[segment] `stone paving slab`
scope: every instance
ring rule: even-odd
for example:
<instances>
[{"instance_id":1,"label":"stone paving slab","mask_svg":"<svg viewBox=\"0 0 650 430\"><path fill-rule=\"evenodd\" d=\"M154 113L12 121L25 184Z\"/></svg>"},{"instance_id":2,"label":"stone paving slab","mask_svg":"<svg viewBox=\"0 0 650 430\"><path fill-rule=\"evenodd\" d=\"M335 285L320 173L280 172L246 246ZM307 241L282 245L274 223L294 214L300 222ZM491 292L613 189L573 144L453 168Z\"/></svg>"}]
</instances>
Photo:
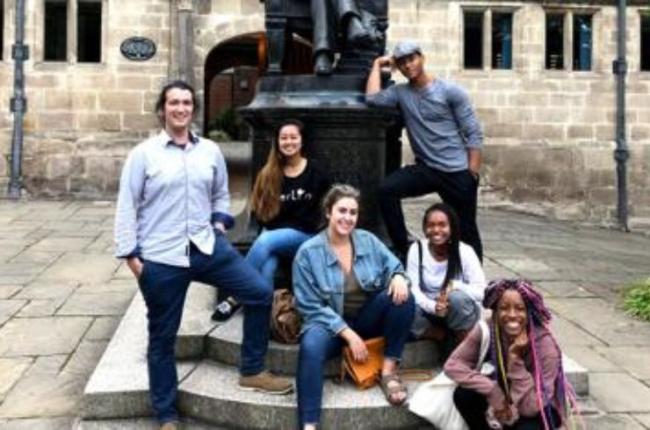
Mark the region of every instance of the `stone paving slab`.
<instances>
[{"instance_id":1,"label":"stone paving slab","mask_svg":"<svg viewBox=\"0 0 650 430\"><path fill-rule=\"evenodd\" d=\"M98 420L85 420L79 423L75 430L159 430L159 425L154 419L144 418L136 418L134 419ZM194 420L183 419L180 424L180 430L227 430L222 427L219 427L198 422Z\"/></svg>"},{"instance_id":2,"label":"stone paving slab","mask_svg":"<svg viewBox=\"0 0 650 430\"><path fill-rule=\"evenodd\" d=\"M47 237L37 242L30 248L36 251L76 251L83 248L92 242L91 238L85 237L75 237L71 236L63 237L52 237L52 233L48 233Z\"/></svg>"},{"instance_id":3,"label":"stone paving slab","mask_svg":"<svg viewBox=\"0 0 650 430\"><path fill-rule=\"evenodd\" d=\"M484 258L484 264L483 268L487 279L512 278L517 277L517 274L515 272L508 269L497 262L493 260L488 257Z\"/></svg>"},{"instance_id":4,"label":"stone paving slab","mask_svg":"<svg viewBox=\"0 0 650 430\"><path fill-rule=\"evenodd\" d=\"M17 356L42 356L56 354L69 354L75 349L81 338L92 322L91 318L83 317L45 317L43 318L16 318L6 323L0 330L0 356L8 357Z\"/></svg>"},{"instance_id":5,"label":"stone paving slab","mask_svg":"<svg viewBox=\"0 0 650 430\"><path fill-rule=\"evenodd\" d=\"M75 426L76 420L73 416L66 417L46 418L24 419L0 419L0 427L4 430L70 430Z\"/></svg>"},{"instance_id":6,"label":"stone paving slab","mask_svg":"<svg viewBox=\"0 0 650 430\"><path fill-rule=\"evenodd\" d=\"M108 293L110 294L115 293L123 293L128 292L132 294L138 290L138 283L132 275L129 279L112 279L108 282L99 284L85 283L76 290L76 293L83 294L97 294L102 295Z\"/></svg>"},{"instance_id":7,"label":"stone paving slab","mask_svg":"<svg viewBox=\"0 0 650 430\"><path fill-rule=\"evenodd\" d=\"M611 362L616 364L621 368L623 368L635 378L645 380L650 378L650 346L646 347L613 347L607 348L599 347L595 347L595 351L599 353Z\"/></svg>"},{"instance_id":8,"label":"stone paving slab","mask_svg":"<svg viewBox=\"0 0 650 430\"><path fill-rule=\"evenodd\" d=\"M574 359L588 370L590 374L596 372L622 372L621 368L601 355L598 351L598 347L596 346L580 345L562 342L562 348L565 353Z\"/></svg>"},{"instance_id":9,"label":"stone paving slab","mask_svg":"<svg viewBox=\"0 0 650 430\"><path fill-rule=\"evenodd\" d=\"M546 300L554 311L604 342L612 346L642 346L647 345L650 338L650 324L632 318L624 314L611 303L599 298L573 299L555 299L551 298Z\"/></svg>"},{"instance_id":10,"label":"stone paving slab","mask_svg":"<svg viewBox=\"0 0 650 430\"><path fill-rule=\"evenodd\" d=\"M33 263L27 262L13 262L9 263L0 263L0 273L3 273L5 275L30 274L37 274L41 272L44 268L42 264Z\"/></svg>"},{"instance_id":11,"label":"stone paving slab","mask_svg":"<svg viewBox=\"0 0 650 430\"><path fill-rule=\"evenodd\" d=\"M0 300L10 298L20 291L23 287L24 286L16 285L0 285Z\"/></svg>"},{"instance_id":12,"label":"stone paving slab","mask_svg":"<svg viewBox=\"0 0 650 430\"><path fill-rule=\"evenodd\" d=\"M623 373L594 373L590 375L590 394L598 405L605 411L616 413L646 413L650 412L650 388L627 374Z\"/></svg>"},{"instance_id":13,"label":"stone paving slab","mask_svg":"<svg viewBox=\"0 0 650 430\"><path fill-rule=\"evenodd\" d=\"M56 299L31 299L28 304L24 306L16 316L21 317L40 317L53 316L57 311L65 302L65 298L58 298Z\"/></svg>"},{"instance_id":14,"label":"stone paving slab","mask_svg":"<svg viewBox=\"0 0 650 430\"><path fill-rule=\"evenodd\" d=\"M90 376L94 369L94 363L98 363L109 341L93 341L83 340L79 345L66 363L63 371L73 374L77 374L86 376Z\"/></svg>"},{"instance_id":15,"label":"stone paving slab","mask_svg":"<svg viewBox=\"0 0 650 430\"><path fill-rule=\"evenodd\" d=\"M78 411L85 378L81 375L64 372L59 372L55 369L61 365L59 356L49 357L58 362L51 365L52 371L30 371L18 382L7 396L0 407L0 418L26 418L35 417L74 416Z\"/></svg>"},{"instance_id":16,"label":"stone paving slab","mask_svg":"<svg viewBox=\"0 0 650 430\"><path fill-rule=\"evenodd\" d=\"M580 283L576 282L558 281L542 281L537 283L537 287L543 292L545 297L570 298L594 298L598 296L586 288Z\"/></svg>"},{"instance_id":17,"label":"stone paving slab","mask_svg":"<svg viewBox=\"0 0 650 430\"><path fill-rule=\"evenodd\" d=\"M583 346L598 345L605 345L605 343L592 335L577 324L561 316L555 315L551 322L551 327L558 340L561 345L579 345Z\"/></svg>"},{"instance_id":18,"label":"stone paving slab","mask_svg":"<svg viewBox=\"0 0 650 430\"><path fill-rule=\"evenodd\" d=\"M68 252L38 277L39 281L76 282L82 280L87 283L93 283L98 284L110 281L120 262L110 256L103 254L91 254L76 252Z\"/></svg>"},{"instance_id":19,"label":"stone paving slab","mask_svg":"<svg viewBox=\"0 0 650 430\"><path fill-rule=\"evenodd\" d=\"M618 414L611 414L609 415L604 415L592 417L585 417L584 421L587 429L600 430L644 430L644 427L640 424L632 417L628 415Z\"/></svg>"},{"instance_id":20,"label":"stone paving slab","mask_svg":"<svg viewBox=\"0 0 650 430\"><path fill-rule=\"evenodd\" d=\"M19 253L10 259L9 262L18 261L39 265L41 266L43 270L50 266L63 255L63 251L36 251L32 249L28 248L27 249Z\"/></svg>"},{"instance_id":21,"label":"stone paving slab","mask_svg":"<svg viewBox=\"0 0 650 430\"><path fill-rule=\"evenodd\" d=\"M93 322L90 328L87 332L84 338L86 340L96 341L97 340L110 340L113 334L120 323L121 317L97 317Z\"/></svg>"},{"instance_id":22,"label":"stone paving slab","mask_svg":"<svg viewBox=\"0 0 650 430\"><path fill-rule=\"evenodd\" d=\"M6 322L22 308L27 302L26 300L19 300L13 299L9 300L5 299L6 300L0 300L0 327Z\"/></svg>"},{"instance_id":23,"label":"stone paving slab","mask_svg":"<svg viewBox=\"0 0 650 430\"><path fill-rule=\"evenodd\" d=\"M35 275L5 275L0 272L0 285L25 285L35 279Z\"/></svg>"},{"instance_id":24,"label":"stone paving slab","mask_svg":"<svg viewBox=\"0 0 650 430\"><path fill-rule=\"evenodd\" d=\"M33 283L23 288L16 298L29 299L63 299L69 296L78 286L78 281L65 283L61 282L44 282L39 282Z\"/></svg>"},{"instance_id":25,"label":"stone paving slab","mask_svg":"<svg viewBox=\"0 0 650 430\"><path fill-rule=\"evenodd\" d=\"M647 429L650 429L650 414L633 414L633 417Z\"/></svg>"},{"instance_id":26,"label":"stone paving slab","mask_svg":"<svg viewBox=\"0 0 650 430\"><path fill-rule=\"evenodd\" d=\"M0 402L5 398L6 394L30 366L33 360L29 358L0 358Z\"/></svg>"},{"instance_id":27,"label":"stone paving slab","mask_svg":"<svg viewBox=\"0 0 650 430\"><path fill-rule=\"evenodd\" d=\"M101 296L96 293L92 294L83 294L76 291L67 299L65 304L58 310L57 315L72 315L119 316L123 314L125 308L131 300L133 296L133 291L125 291L106 293L101 294Z\"/></svg>"}]
</instances>

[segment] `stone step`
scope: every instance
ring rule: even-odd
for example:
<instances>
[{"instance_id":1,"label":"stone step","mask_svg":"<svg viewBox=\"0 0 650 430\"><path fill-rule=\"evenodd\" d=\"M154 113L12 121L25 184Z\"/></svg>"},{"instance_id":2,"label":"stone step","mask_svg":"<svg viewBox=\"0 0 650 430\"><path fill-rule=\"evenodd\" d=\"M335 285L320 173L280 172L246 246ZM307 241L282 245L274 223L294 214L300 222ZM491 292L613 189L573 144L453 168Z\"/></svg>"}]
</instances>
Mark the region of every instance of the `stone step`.
<instances>
[{"instance_id":1,"label":"stone step","mask_svg":"<svg viewBox=\"0 0 650 430\"><path fill-rule=\"evenodd\" d=\"M296 394L278 396L242 390L238 388L238 373L235 368L210 361L201 361L179 387L179 410L184 414L200 420L228 428L261 429L286 429L297 428L296 419ZM361 391L352 386L348 381L340 385L326 379L323 395L321 429L335 429L352 428L361 430L368 429L399 429L420 428L424 423L405 408L396 408L389 405L379 387ZM408 383L410 393L415 389L416 383Z\"/></svg>"},{"instance_id":2,"label":"stone step","mask_svg":"<svg viewBox=\"0 0 650 430\"><path fill-rule=\"evenodd\" d=\"M214 304L214 290L207 286L195 285L190 289L179 337L179 349L182 355L195 358L178 362L179 387L179 408L185 416L228 428L295 428L295 396L273 396L241 391L237 387L237 369L233 366L238 360L238 344L241 337L241 321L237 322L237 317L227 324L217 326L209 320ZM86 423L119 418L145 417L152 415L148 398L148 378L146 364L146 308L139 292L133 300L85 388L82 407L82 415ZM403 408L393 408L388 405L378 388L360 392L349 383L341 385L326 382L323 422L326 428L413 428L423 424ZM588 373L565 356L565 369L579 396L588 395ZM276 354L278 358L270 358L270 364L277 360L275 367L287 370L295 369L295 346L273 344L269 356ZM283 351L294 358L285 361L279 356ZM417 362L419 345L415 344L415 357L413 363ZM227 360L221 349L226 350L232 357ZM434 353L423 349L422 355ZM409 383L411 394L415 383ZM227 362L214 362L215 357ZM201 358L209 353L210 359Z\"/></svg>"},{"instance_id":3,"label":"stone step","mask_svg":"<svg viewBox=\"0 0 650 430\"><path fill-rule=\"evenodd\" d=\"M239 311L228 321L218 326L208 334L205 340L205 358L231 365L238 366L240 362L240 351L243 332L243 312ZM402 359L402 368L407 369L432 369L439 361L439 351L435 343L428 341L407 342ZM298 345L288 345L270 341L266 361L267 368L275 372L286 375L295 375L298 358ZM325 374L329 376L338 374L340 367L340 358L332 358L326 365Z\"/></svg>"}]
</instances>

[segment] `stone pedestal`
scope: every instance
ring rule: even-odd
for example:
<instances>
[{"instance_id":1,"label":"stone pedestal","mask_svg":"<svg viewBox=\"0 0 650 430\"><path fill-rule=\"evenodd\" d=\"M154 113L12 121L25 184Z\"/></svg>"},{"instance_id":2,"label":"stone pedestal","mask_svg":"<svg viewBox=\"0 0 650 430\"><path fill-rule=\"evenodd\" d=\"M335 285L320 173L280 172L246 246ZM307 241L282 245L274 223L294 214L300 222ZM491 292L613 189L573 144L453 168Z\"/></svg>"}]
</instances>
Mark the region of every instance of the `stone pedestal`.
<instances>
[{"instance_id":1,"label":"stone pedestal","mask_svg":"<svg viewBox=\"0 0 650 430\"><path fill-rule=\"evenodd\" d=\"M393 129L399 117L395 109L369 108L365 103L365 76L341 76L323 77L302 75L298 76L277 76L265 77L260 80L257 95L250 105L239 111L252 128L253 150L250 175L254 178L266 160L276 127L284 120L294 118L304 122L306 131L303 137L305 153L316 161L329 175L332 181L348 183L361 189L362 197L360 226L384 236L377 204L377 187L387 171L399 165L400 141L386 136L395 136ZM232 238L235 243L248 242L253 237L248 220L243 219L238 222L239 226L248 229L236 231Z\"/></svg>"}]
</instances>

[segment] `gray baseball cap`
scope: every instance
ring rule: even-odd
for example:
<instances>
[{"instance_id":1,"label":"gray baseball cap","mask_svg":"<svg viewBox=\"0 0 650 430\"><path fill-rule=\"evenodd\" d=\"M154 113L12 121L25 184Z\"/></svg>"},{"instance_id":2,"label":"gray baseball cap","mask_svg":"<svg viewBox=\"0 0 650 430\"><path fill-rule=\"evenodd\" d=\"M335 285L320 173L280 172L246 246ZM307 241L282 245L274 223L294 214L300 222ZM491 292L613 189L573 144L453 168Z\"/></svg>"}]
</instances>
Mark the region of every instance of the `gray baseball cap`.
<instances>
[{"instance_id":1,"label":"gray baseball cap","mask_svg":"<svg viewBox=\"0 0 650 430\"><path fill-rule=\"evenodd\" d=\"M421 49L418 44L412 41L401 41L396 44L393 50L393 58L397 59L416 53L421 55L422 53Z\"/></svg>"}]
</instances>

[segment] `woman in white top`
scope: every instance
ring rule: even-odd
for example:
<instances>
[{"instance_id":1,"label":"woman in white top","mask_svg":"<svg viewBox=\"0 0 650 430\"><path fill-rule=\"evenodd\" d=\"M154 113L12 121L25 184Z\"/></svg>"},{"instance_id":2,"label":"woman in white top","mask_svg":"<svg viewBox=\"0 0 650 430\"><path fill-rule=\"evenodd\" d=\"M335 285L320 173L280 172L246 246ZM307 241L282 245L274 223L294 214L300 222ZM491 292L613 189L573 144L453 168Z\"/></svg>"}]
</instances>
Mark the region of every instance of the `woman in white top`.
<instances>
[{"instance_id":1,"label":"woman in white top","mask_svg":"<svg viewBox=\"0 0 650 430\"><path fill-rule=\"evenodd\" d=\"M407 273L412 282L412 289L417 306L416 315L412 331L416 337L442 340L448 331L453 332L455 342L461 341L481 316L481 303L486 285L486 280L480 261L472 247L460 241L460 231L458 217L452 208L444 203L436 203L425 211L422 224L425 238L413 243L409 250L407 260Z\"/></svg>"}]
</instances>

